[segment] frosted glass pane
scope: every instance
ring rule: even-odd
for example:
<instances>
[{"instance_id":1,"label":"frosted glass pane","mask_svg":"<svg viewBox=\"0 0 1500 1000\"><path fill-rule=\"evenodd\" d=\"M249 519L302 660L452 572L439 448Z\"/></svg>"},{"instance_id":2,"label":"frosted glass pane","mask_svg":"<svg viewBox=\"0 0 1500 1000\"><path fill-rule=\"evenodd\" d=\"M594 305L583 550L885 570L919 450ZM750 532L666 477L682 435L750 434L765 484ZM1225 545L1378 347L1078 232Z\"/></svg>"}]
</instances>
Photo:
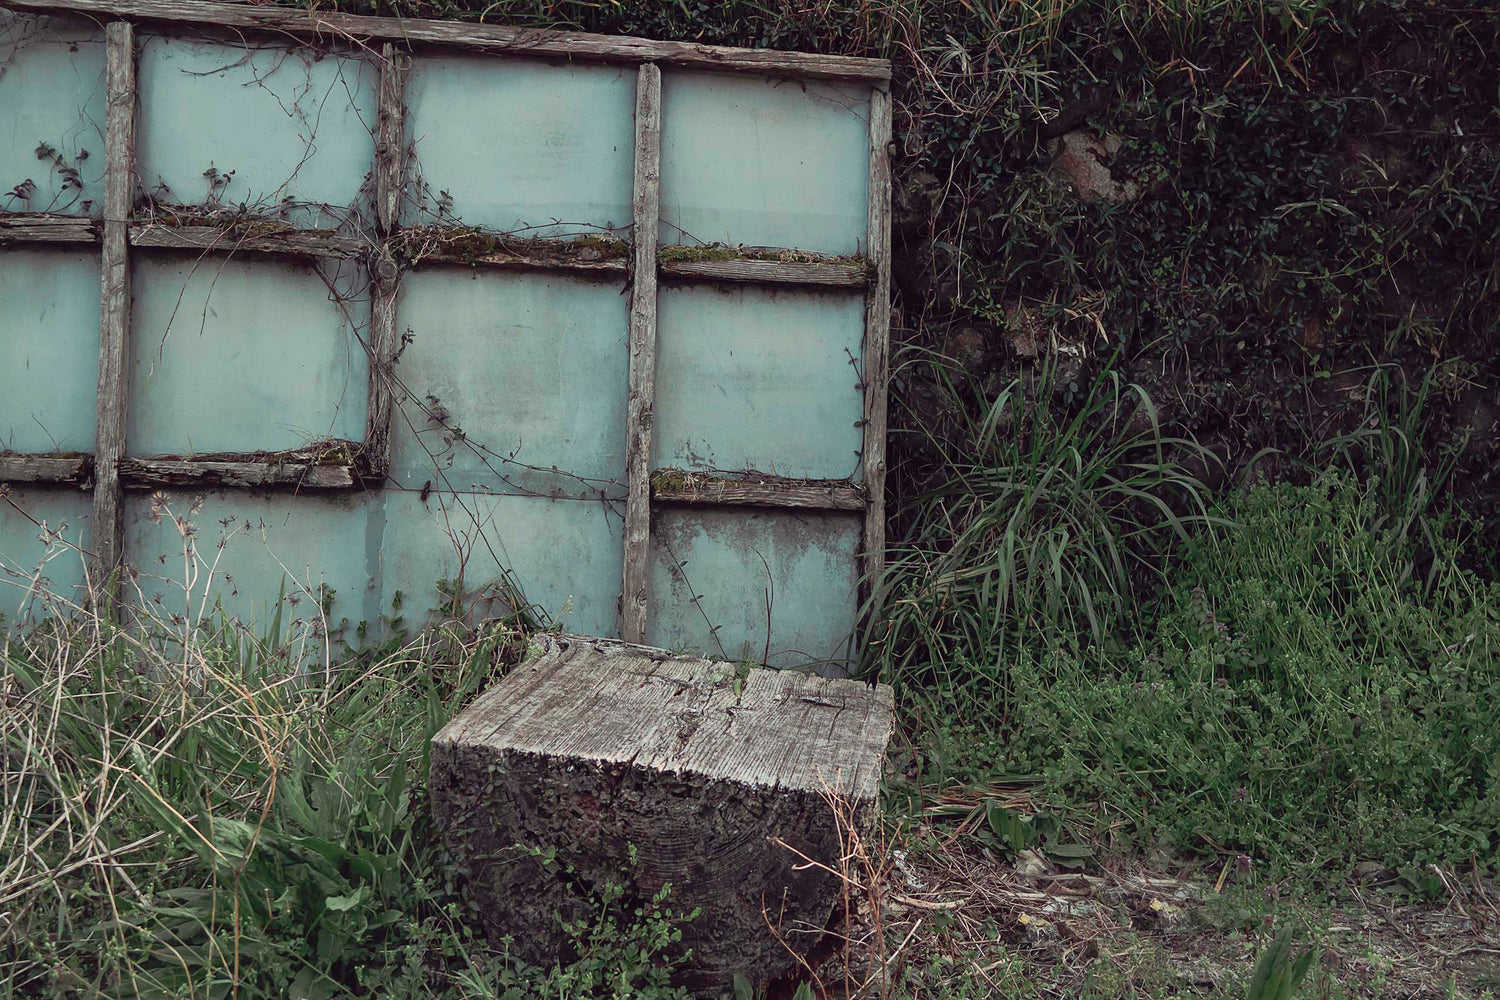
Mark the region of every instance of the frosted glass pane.
<instances>
[{"instance_id":1,"label":"frosted glass pane","mask_svg":"<svg viewBox=\"0 0 1500 1000\"><path fill-rule=\"evenodd\" d=\"M14 14L0 9L0 211L28 211L100 216L102 211L105 52L102 31L95 25L62 19Z\"/></svg>"},{"instance_id":2,"label":"frosted glass pane","mask_svg":"<svg viewBox=\"0 0 1500 1000\"><path fill-rule=\"evenodd\" d=\"M370 571L374 563L368 537L369 509L381 506L378 493L329 498L283 493L260 495L235 490L205 494L163 493L164 505L154 517L154 499L148 494L126 494L125 539L128 563L140 572L133 581L152 616L162 620L198 622L212 615L216 606L260 638L267 638L280 600L283 633L320 634L326 629L354 644L353 627L376 613ZM178 524L179 517L194 528L189 547ZM319 608L327 587L333 591L327 615Z\"/></svg>"},{"instance_id":3,"label":"frosted glass pane","mask_svg":"<svg viewBox=\"0 0 1500 1000\"><path fill-rule=\"evenodd\" d=\"M137 455L272 451L300 448L322 438L363 440L368 406L368 359L349 322L350 315L368 320L368 302L354 300L341 309L321 274L311 266L169 255L139 259L135 266L129 447Z\"/></svg>"},{"instance_id":4,"label":"frosted glass pane","mask_svg":"<svg viewBox=\"0 0 1500 1000\"><path fill-rule=\"evenodd\" d=\"M856 474L862 442L862 402L858 372L849 360L860 357L863 328L863 298L857 294L772 291L748 286L671 285L660 290L654 465L731 472L750 470L792 477L843 478Z\"/></svg>"},{"instance_id":5,"label":"frosted glass pane","mask_svg":"<svg viewBox=\"0 0 1500 1000\"><path fill-rule=\"evenodd\" d=\"M653 518L648 640L651 644L737 660L743 658L758 661L769 652L766 662L781 667L814 665L826 673L839 674L848 667L847 641L857 623L856 558L862 532L859 515L667 509Z\"/></svg>"},{"instance_id":6,"label":"frosted glass pane","mask_svg":"<svg viewBox=\"0 0 1500 1000\"><path fill-rule=\"evenodd\" d=\"M668 73L663 78L661 237L663 244L717 243L797 248L826 253L852 253L863 249L867 222L869 89L809 82L771 81L720 74Z\"/></svg>"},{"instance_id":7,"label":"frosted glass pane","mask_svg":"<svg viewBox=\"0 0 1500 1000\"><path fill-rule=\"evenodd\" d=\"M100 279L97 255L78 251L0 249L0 315L3 319L4 363L0 365L0 451L35 452L93 452L98 366Z\"/></svg>"},{"instance_id":8,"label":"frosted glass pane","mask_svg":"<svg viewBox=\"0 0 1500 1000\"><path fill-rule=\"evenodd\" d=\"M557 235L632 224L634 68L558 65L530 61L457 58L417 59L407 87L408 136L417 153L417 168L407 207L407 221L420 225L450 219L501 231L527 231L529 235Z\"/></svg>"},{"instance_id":9,"label":"frosted glass pane","mask_svg":"<svg viewBox=\"0 0 1500 1000\"><path fill-rule=\"evenodd\" d=\"M90 540L92 495L71 489L49 489L11 486L6 500L0 503L0 634L16 624L31 623L53 614L70 615L86 602L81 589L85 582L85 567Z\"/></svg>"},{"instance_id":10,"label":"frosted glass pane","mask_svg":"<svg viewBox=\"0 0 1500 1000\"><path fill-rule=\"evenodd\" d=\"M247 205L259 211L286 210L298 224L333 228L347 219L373 169L377 66L366 60L323 54L309 48L261 47L150 37L142 40L139 69L138 174L147 193L171 203L208 207Z\"/></svg>"},{"instance_id":11,"label":"frosted glass pane","mask_svg":"<svg viewBox=\"0 0 1500 1000\"><path fill-rule=\"evenodd\" d=\"M398 308L399 326L413 338L399 360L398 375L417 400L403 403L404 415L396 421L394 475L403 485L419 487L429 479L440 488L588 495L623 479L628 371L626 301L616 285L542 274L441 268L407 275Z\"/></svg>"},{"instance_id":12,"label":"frosted glass pane","mask_svg":"<svg viewBox=\"0 0 1500 1000\"><path fill-rule=\"evenodd\" d=\"M439 581L453 594L460 578L468 614L500 615L508 612L506 583L514 586L550 619L569 631L599 635L616 635L622 572L622 514L604 503L520 497L432 493L424 499L418 491L388 493L383 555L383 608L389 609L398 590L402 592L403 614L412 625L422 624L445 600Z\"/></svg>"}]
</instances>

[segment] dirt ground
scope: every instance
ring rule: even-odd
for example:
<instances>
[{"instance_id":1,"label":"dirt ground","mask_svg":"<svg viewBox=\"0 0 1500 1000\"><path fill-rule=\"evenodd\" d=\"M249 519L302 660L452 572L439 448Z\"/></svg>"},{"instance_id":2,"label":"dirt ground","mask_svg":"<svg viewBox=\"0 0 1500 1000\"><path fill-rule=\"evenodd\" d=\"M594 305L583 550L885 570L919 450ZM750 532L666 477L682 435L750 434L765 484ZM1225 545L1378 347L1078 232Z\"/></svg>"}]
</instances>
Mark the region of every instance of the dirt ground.
<instances>
[{"instance_id":1,"label":"dirt ground","mask_svg":"<svg viewBox=\"0 0 1500 1000\"><path fill-rule=\"evenodd\" d=\"M1248 858L1176 863L1172 859L1117 856L1059 862L1031 849L1010 856L971 837L972 824L920 822L901 833L850 838L844 872L849 919L812 962L815 982L827 996L1088 998L1243 997L1255 960L1278 927L1296 927L1299 951L1315 942L1319 953L1314 973L1298 996L1335 998L1500 998L1500 882L1434 867L1420 894L1405 880L1374 865L1359 866L1354 876L1325 885L1263 877Z\"/></svg>"}]
</instances>

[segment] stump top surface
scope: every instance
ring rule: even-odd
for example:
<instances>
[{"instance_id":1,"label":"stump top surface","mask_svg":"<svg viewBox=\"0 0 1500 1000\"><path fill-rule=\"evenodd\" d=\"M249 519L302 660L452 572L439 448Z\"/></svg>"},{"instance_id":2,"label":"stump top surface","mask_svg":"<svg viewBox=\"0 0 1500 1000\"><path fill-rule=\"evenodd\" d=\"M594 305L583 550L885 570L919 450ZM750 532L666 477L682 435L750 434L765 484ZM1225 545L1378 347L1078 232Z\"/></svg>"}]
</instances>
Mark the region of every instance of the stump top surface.
<instances>
[{"instance_id":1,"label":"stump top surface","mask_svg":"<svg viewBox=\"0 0 1500 1000\"><path fill-rule=\"evenodd\" d=\"M541 654L516 668L440 731L433 741L591 762L625 764L666 772L685 772L749 785L812 791L835 790L855 800L876 797L884 754L893 726L893 695L890 687L786 671L738 668L737 664L687 657L612 640L548 636Z\"/></svg>"}]
</instances>

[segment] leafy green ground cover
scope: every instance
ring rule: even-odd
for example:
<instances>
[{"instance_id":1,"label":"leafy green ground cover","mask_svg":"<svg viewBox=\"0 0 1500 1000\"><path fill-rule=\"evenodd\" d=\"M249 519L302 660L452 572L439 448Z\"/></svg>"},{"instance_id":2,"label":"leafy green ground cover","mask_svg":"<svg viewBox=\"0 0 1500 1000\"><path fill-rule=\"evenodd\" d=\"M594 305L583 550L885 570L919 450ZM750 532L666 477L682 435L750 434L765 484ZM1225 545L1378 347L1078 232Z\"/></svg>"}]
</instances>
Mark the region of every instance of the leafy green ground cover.
<instances>
[{"instance_id":1,"label":"leafy green ground cover","mask_svg":"<svg viewBox=\"0 0 1500 1000\"><path fill-rule=\"evenodd\" d=\"M1338 462L1274 484L1255 481L1212 498L1185 465L1199 450L1163 436L1144 393L1125 393L1106 378L1082 407L1066 407L1046 382L1001 393L987 418L940 444L955 454L947 481L914 501L923 530L901 548L882 597L893 608L873 649L871 670L899 686L937 751L931 764L944 780L1030 774L1048 807L1115 843L1196 852L1240 852L1301 872L1344 873L1363 860L1410 868L1500 861L1500 762L1494 735L1500 720L1500 586L1467 567L1466 549L1480 545L1471 526L1441 497L1442 471L1403 461L1421 417L1419 392L1343 445Z\"/></svg>"},{"instance_id":2,"label":"leafy green ground cover","mask_svg":"<svg viewBox=\"0 0 1500 1000\"><path fill-rule=\"evenodd\" d=\"M1218 508L1236 526L1215 543L1199 539L1187 547L1144 638L1114 657L1025 656L1017 664L1010 760L1017 769L1039 772L1061 795L1105 803L1098 819L1125 818L1134 832L1190 848L1209 844L1306 866L1346 866L1360 859L1414 865L1500 858L1500 758L1495 743L1500 717L1500 588L1453 566L1449 555L1439 554L1426 587L1414 576L1411 553L1377 529L1374 498L1351 481L1331 475L1309 486L1257 487Z\"/></svg>"}]
</instances>

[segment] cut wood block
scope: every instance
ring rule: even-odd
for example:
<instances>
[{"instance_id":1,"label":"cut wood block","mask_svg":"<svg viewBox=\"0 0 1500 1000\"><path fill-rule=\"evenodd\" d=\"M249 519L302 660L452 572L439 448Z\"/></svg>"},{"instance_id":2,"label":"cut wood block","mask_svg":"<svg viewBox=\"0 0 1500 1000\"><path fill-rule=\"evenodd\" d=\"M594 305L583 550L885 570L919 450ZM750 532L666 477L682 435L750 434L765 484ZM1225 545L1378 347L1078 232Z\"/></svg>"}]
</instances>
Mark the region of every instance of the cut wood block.
<instances>
[{"instance_id":1,"label":"cut wood block","mask_svg":"<svg viewBox=\"0 0 1500 1000\"><path fill-rule=\"evenodd\" d=\"M444 728L432 741L431 800L477 918L493 941L513 938L512 950L531 961L548 964L567 954L559 920L584 916L590 897L612 882L642 901L670 883L669 909L699 914L685 927L683 944L694 952L680 982L699 993L727 990L735 972L760 983L797 965L788 947L803 952L818 943L843 888L836 874L844 835L827 796L846 803L857 829L872 821L885 751L894 724L891 688L688 657L610 640L548 636L536 657L521 665Z\"/></svg>"}]
</instances>

